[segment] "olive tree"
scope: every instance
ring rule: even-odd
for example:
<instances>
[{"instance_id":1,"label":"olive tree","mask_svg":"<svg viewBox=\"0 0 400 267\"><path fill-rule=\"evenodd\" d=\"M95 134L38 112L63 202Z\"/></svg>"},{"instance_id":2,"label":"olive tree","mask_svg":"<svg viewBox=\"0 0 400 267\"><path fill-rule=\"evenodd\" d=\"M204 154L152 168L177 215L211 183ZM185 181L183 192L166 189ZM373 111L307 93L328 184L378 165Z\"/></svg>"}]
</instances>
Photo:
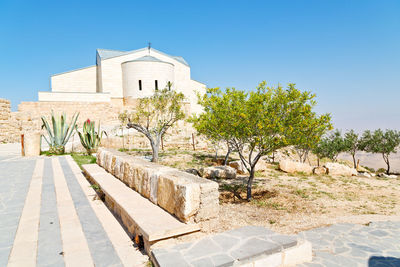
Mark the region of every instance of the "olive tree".
<instances>
[{"instance_id":1,"label":"olive tree","mask_svg":"<svg viewBox=\"0 0 400 267\"><path fill-rule=\"evenodd\" d=\"M125 111L125 115L121 115L120 118L128 121L127 126L128 128L132 128L143 134L149 140L152 150L152 162L158 162L159 149L162 138L169 128L177 122L185 117L185 114L182 107L182 102L184 99L184 95L164 88L163 90L157 91L152 96L140 99L135 111L128 113Z\"/></svg>"},{"instance_id":2,"label":"olive tree","mask_svg":"<svg viewBox=\"0 0 400 267\"><path fill-rule=\"evenodd\" d=\"M390 170L390 166L389 155L392 153L396 153L397 148L400 144L400 132L395 130L386 130L385 132L379 129L372 132L369 130L365 131L362 136L360 143L360 148L366 152L375 153L379 153L382 155L383 159L387 166L386 174L389 174Z\"/></svg>"},{"instance_id":3,"label":"olive tree","mask_svg":"<svg viewBox=\"0 0 400 267\"><path fill-rule=\"evenodd\" d=\"M344 148L344 152L347 152L351 154L353 161L354 168L357 168L356 157L356 155L355 157L357 151L360 150L360 138L358 134L353 130L350 130L344 134L343 144Z\"/></svg>"},{"instance_id":4,"label":"olive tree","mask_svg":"<svg viewBox=\"0 0 400 267\"><path fill-rule=\"evenodd\" d=\"M317 155L318 159L318 161L323 158L328 158L334 162L336 162L337 158L340 153L345 151L345 147L344 140L340 131L338 130L334 130L336 131L331 132L320 140L318 144L312 149L313 153Z\"/></svg>"}]
</instances>

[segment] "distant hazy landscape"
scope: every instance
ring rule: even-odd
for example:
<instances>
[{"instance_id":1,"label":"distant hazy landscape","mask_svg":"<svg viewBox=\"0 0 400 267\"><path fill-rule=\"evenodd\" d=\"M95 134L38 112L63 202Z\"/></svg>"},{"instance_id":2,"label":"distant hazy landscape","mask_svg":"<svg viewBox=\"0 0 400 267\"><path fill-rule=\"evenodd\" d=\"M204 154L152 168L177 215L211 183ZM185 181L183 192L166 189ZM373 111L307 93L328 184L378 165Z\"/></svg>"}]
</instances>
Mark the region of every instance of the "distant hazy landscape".
<instances>
[{"instance_id":1,"label":"distant hazy landscape","mask_svg":"<svg viewBox=\"0 0 400 267\"><path fill-rule=\"evenodd\" d=\"M363 152L358 152L356 155L356 159L359 159L362 166L366 166L372 168L376 170L380 168L385 168L386 170L387 166L384 161L381 154L375 154ZM391 165L390 171L396 173L400 173L400 152L398 152L395 154L390 155L390 167ZM338 158L341 159L352 161L352 158L350 154L341 153Z\"/></svg>"}]
</instances>

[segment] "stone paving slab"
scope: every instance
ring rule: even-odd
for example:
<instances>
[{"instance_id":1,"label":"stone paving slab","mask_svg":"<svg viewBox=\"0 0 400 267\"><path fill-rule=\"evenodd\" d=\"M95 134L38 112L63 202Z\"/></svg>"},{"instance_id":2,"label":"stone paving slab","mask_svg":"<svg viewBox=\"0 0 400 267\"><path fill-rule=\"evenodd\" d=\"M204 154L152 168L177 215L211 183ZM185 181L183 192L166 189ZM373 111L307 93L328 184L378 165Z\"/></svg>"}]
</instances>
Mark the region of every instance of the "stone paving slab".
<instances>
[{"instance_id":1,"label":"stone paving slab","mask_svg":"<svg viewBox=\"0 0 400 267\"><path fill-rule=\"evenodd\" d=\"M75 170L79 168L75 162L67 161L65 157L42 157L22 158L12 154L8 155L0 151L0 203L0 266L113 266L146 266L147 257L140 252L124 231L122 227L100 200L93 199L96 194L89 184L84 188L77 182L78 176ZM88 247L90 251L82 253L82 245ZM103 221L109 222L113 229L109 229L108 225L103 225ZM42 166L38 172L34 165L38 164ZM90 252L88 260L83 261ZM86 179L80 174L80 179ZM34 204L34 209L28 206ZM102 210L98 205L103 205ZM81 234L77 235L80 230Z\"/></svg>"},{"instance_id":2,"label":"stone paving slab","mask_svg":"<svg viewBox=\"0 0 400 267\"><path fill-rule=\"evenodd\" d=\"M274 254L288 248L295 247L298 243L298 238L294 236L281 235L263 227L253 226L248 226L207 237L206 237L195 242L183 244L179 244L170 248L153 249L152 255L158 266L166 267L181 266L231 266L235 264L249 262L253 259Z\"/></svg>"},{"instance_id":3,"label":"stone paving slab","mask_svg":"<svg viewBox=\"0 0 400 267\"><path fill-rule=\"evenodd\" d=\"M321 228L314 229L300 233L299 236L311 242L313 247L314 256L312 262L299 265L297 266L370 266L400 266L400 222L393 222L387 221L385 222L373 222L368 225L363 225L343 223Z\"/></svg>"}]
</instances>

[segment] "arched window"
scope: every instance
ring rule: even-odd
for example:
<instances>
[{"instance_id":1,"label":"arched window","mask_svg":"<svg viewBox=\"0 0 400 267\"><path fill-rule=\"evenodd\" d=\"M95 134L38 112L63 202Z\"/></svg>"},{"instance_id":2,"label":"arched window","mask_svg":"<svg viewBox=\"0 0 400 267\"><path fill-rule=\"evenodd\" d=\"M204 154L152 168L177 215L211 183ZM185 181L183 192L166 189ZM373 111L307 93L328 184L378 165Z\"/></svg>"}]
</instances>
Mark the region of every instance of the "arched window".
<instances>
[{"instance_id":1,"label":"arched window","mask_svg":"<svg viewBox=\"0 0 400 267\"><path fill-rule=\"evenodd\" d=\"M155 80L155 90L158 90L158 80Z\"/></svg>"},{"instance_id":2,"label":"arched window","mask_svg":"<svg viewBox=\"0 0 400 267\"><path fill-rule=\"evenodd\" d=\"M142 88L142 82L143 81L139 80L139 89L141 92Z\"/></svg>"}]
</instances>

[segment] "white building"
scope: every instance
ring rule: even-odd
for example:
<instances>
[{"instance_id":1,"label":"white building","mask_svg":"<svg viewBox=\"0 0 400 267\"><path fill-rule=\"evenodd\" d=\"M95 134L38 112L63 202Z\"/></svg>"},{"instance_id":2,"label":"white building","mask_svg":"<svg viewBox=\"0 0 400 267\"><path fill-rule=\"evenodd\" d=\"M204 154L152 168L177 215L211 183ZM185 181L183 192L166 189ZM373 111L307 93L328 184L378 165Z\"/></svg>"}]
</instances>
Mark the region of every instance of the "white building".
<instances>
[{"instance_id":1,"label":"white building","mask_svg":"<svg viewBox=\"0 0 400 267\"><path fill-rule=\"evenodd\" d=\"M101 49L97 49L96 54L96 65L91 66L63 73L57 74L51 76L51 92L39 92L39 101L104 102L113 101L111 102L122 103L117 101L122 100L136 99L152 95L156 90L160 90L166 88L180 92L184 94L191 107L191 112L197 112L201 110L197 102L197 96L195 92L204 93L207 85L191 79L190 70L190 66L182 57L169 55L152 48L143 48L138 50L128 51L121 51Z\"/></svg>"}]
</instances>

